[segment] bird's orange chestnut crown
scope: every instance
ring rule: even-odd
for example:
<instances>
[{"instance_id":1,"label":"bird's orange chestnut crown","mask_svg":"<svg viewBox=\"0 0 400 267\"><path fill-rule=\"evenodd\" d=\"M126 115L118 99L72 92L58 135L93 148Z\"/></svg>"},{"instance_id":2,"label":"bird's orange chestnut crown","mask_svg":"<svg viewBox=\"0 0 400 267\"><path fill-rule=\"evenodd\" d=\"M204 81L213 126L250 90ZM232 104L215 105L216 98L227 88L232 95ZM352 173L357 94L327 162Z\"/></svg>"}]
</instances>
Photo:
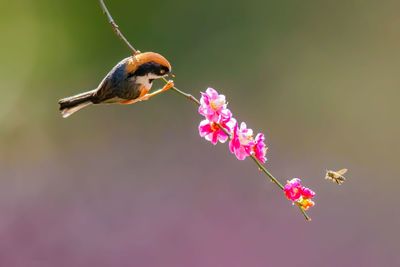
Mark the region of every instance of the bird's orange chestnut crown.
<instances>
[{"instance_id":1,"label":"bird's orange chestnut crown","mask_svg":"<svg viewBox=\"0 0 400 267\"><path fill-rule=\"evenodd\" d=\"M132 70L137 68L137 67L150 62L154 62L163 66L167 68L168 68L169 72L170 72L172 68L171 65L167 59L161 55L157 53L151 52L143 52L145 53L140 53L131 57L130 59L131 63L127 65L132 68Z\"/></svg>"}]
</instances>

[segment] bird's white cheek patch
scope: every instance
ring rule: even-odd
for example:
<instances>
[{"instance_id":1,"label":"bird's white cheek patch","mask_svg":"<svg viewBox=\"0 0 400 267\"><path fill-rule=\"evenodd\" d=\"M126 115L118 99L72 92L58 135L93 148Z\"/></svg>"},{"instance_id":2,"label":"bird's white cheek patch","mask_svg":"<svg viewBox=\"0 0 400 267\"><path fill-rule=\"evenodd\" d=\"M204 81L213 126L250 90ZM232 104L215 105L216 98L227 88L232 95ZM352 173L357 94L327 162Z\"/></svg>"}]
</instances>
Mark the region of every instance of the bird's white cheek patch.
<instances>
[{"instance_id":1,"label":"bird's white cheek patch","mask_svg":"<svg viewBox=\"0 0 400 267\"><path fill-rule=\"evenodd\" d=\"M136 83L140 84L144 86L149 89L152 87L152 83L149 82L150 77L146 75L144 76L138 76L136 79Z\"/></svg>"}]
</instances>

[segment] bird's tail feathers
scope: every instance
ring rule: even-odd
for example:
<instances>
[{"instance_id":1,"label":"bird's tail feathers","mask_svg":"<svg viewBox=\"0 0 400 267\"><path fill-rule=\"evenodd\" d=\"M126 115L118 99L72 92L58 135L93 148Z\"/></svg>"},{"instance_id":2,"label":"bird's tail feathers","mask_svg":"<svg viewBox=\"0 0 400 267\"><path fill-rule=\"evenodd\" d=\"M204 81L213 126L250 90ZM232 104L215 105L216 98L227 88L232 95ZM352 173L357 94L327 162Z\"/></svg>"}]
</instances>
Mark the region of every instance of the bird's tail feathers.
<instances>
[{"instance_id":1,"label":"bird's tail feathers","mask_svg":"<svg viewBox=\"0 0 400 267\"><path fill-rule=\"evenodd\" d=\"M90 91L73 96L69 97L59 100L60 110L63 118L67 118L68 117L74 113L94 103L92 101L94 94L95 90L91 90L93 91Z\"/></svg>"},{"instance_id":2,"label":"bird's tail feathers","mask_svg":"<svg viewBox=\"0 0 400 267\"><path fill-rule=\"evenodd\" d=\"M63 118L67 118L68 117L74 113L92 104L92 102L85 102L83 103L82 103L70 108L66 108L62 110L61 109L61 114Z\"/></svg>"}]
</instances>

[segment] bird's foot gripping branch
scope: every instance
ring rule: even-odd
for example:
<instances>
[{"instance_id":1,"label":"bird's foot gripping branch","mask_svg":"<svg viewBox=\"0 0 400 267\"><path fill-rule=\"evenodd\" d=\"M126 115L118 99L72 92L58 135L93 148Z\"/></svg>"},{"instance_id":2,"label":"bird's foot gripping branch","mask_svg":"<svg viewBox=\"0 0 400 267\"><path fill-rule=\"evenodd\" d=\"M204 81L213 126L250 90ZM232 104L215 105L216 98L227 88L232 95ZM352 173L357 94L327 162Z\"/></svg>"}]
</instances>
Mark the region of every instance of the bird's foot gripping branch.
<instances>
[{"instance_id":1,"label":"bird's foot gripping branch","mask_svg":"<svg viewBox=\"0 0 400 267\"><path fill-rule=\"evenodd\" d=\"M254 162L260 171L264 173L284 194L293 204L297 206L306 219L310 222L310 218L305 211L314 206L312 199L315 195L313 191L303 186L300 179L294 178L287 182L286 185L282 185L266 168L264 164L267 160L266 156L267 150L264 134L260 133L254 136L253 131L243 122L239 124L237 120L233 117L232 113L227 107L225 96L218 93L215 89L209 88L204 92L202 92L200 100L189 94L182 91L175 87L173 83L164 78L164 74L156 77L165 81L167 85L159 91L155 92L157 94L170 89L178 93L194 103L198 106L198 111L204 118L200 123L198 128L200 136L214 144L228 142L230 151L240 160L251 158ZM122 33L109 12L103 0L99 0L102 9L117 36L124 42L133 54L133 59L136 59L133 65L137 67L141 60L136 60L145 53L141 53L132 46ZM168 65L168 69L170 70L169 62L163 65ZM147 93L150 87L143 92Z\"/></svg>"}]
</instances>

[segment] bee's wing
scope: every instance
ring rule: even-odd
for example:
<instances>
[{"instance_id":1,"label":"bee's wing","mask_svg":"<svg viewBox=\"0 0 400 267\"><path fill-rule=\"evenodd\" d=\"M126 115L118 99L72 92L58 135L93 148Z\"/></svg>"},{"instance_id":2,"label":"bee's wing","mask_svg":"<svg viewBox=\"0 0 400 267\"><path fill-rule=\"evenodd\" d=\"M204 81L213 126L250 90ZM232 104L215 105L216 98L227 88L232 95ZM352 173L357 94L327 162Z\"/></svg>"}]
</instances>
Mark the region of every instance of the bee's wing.
<instances>
[{"instance_id":1,"label":"bee's wing","mask_svg":"<svg viewBox=\"0 0 400 267\"><path fill-rule=\"evenodd\" d=\"M345 168L343 169L342 169L336 172L340 175L343 175L344 174L349 170Z\"/></svg>"}]
</instances>

